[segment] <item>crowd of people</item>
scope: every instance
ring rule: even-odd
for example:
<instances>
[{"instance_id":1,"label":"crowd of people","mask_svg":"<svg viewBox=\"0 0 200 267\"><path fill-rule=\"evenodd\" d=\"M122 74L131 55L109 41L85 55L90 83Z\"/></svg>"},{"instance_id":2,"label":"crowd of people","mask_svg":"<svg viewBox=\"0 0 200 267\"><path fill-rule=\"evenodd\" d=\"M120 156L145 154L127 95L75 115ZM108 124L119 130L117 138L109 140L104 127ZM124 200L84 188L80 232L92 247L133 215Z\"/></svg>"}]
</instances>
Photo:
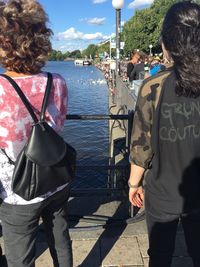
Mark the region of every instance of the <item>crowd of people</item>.
<instances>
[{"instance_id":1,"label":"crowd of people","mask_svg":"<svg viewBox=\"0 0 200 267\"><path fill-rule=\"evenodd\" d=\"M188 251L192 259L194 267L200 267L200 251L199 247L200 233L200 129L199 125L200 115L200 50L199 46L200 34L200 5L187 0L174 4L168 11L163 22L161 36L163 55L162 60L157 56L148 56L138 51L134 51L129 62L121 63L123 80L130 83L138 79L146 79L140 89L134 115L130 151L130 162L131 170L128 182L129 190L129 200L131 204L140 208L145 204L146 219L149 241L149 267L170 267L175 246L175 240L177 228L180 220L183 226ZM52 48L50 40L52 32L46 25L48 18L41 4L35 0L9 0L0 2L0 64L5 70L5 76L0 75L0 124L1 128L0 135L0 215L7 263L8 267L35 267L35 245L40 217L42 218L54 267L73 267L72 247L68 229L67 210L67 205L70 192L70 182L55 188L50 192L28 201L13 192L12 179L14 164L30 135L32 124L31 116L8 80L12 80L19 85L31 103L36 115L39 116L45 90L49 75L41 69L48 59L48 55ZM66 83L64 78L58 74L54 73L52 87L45 118L49 125L59 132L63 129L64 121L66 116L68 96ZM108 66L99 65L109 83L113 81L112 72ZM0 263L3 267L2 257L0 249Z\"/></svg>"},{"instance_id":2,"label":"crowd of people","mask_svg":"<svg viewBox=\"0 0 200 267\"><path fill-rule=\"evenodd\" d=\"M132 89L134 81L141 81L158 73L159 72L164 71L167 66L169 65L169 61L166 60L166 58L163 58L163 54L157 55L148 55L138 49L137 49L132 52L130 60L121 60L120 63L120 76L122 80L128 87L128 88ZM115 70L111 70L110 64L112 64L113 60L110 61L110 59L106 59L96 64L96 67L102 71L107 82L111 95L115 94L115 83L112 81L115 80Z\"/></svg>"},{"instance_id":3,"label":"crowd of people","mask_svg":"<svg viewBox=\"0 0 200 267\"><path fill-rule=\"evenodd\" d=\"M164 57L159 57L158 55L152 56L154 55L149 55L149 56L137 49L138 50L133 51L131 57L131 58L127 65L127 73L128 79L130 83L135 80L145 79L146 78L152 76L161 71L165 70L165 67L167 63L165 59L162 58Z\"/></svg>"}]
</instances>

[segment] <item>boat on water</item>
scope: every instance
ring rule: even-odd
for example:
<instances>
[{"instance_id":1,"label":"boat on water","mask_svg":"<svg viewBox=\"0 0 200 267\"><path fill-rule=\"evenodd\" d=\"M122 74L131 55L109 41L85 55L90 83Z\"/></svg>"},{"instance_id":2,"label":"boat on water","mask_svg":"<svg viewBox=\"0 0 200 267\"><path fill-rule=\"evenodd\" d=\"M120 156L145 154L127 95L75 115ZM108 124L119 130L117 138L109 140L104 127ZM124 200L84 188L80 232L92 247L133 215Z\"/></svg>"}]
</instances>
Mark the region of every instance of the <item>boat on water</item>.
<instances>
[{"instance_id":1,"label":"boat on water","mask_svg":"<svg viewBox=\"0 0 200 267\"><path fill-rule=\"evenodd\" d=\"M84 60L83 63L83 65L91 65L92 64L91 61L88 60Z\"/></svg>"},{"instance_id":2,"label":"boat on water","mask_svg":"<svg viewBox=\"0 0 200 267\"><path fill-rule=\"evenodd\" d=\"M76 59L74 62L75 65L83 65L83 60L79 59Z\"/></svg>"},{"instance_id":3,"label":"boat on water","mask_svg":"<svg viewBox=\"0 0 200 267\"><path fill-rule=\"evenodd\" d=\"M76 59L74 62L75 65L86 66L93 64L92 63L90 60Z\"/></svg>"}]
</instances>

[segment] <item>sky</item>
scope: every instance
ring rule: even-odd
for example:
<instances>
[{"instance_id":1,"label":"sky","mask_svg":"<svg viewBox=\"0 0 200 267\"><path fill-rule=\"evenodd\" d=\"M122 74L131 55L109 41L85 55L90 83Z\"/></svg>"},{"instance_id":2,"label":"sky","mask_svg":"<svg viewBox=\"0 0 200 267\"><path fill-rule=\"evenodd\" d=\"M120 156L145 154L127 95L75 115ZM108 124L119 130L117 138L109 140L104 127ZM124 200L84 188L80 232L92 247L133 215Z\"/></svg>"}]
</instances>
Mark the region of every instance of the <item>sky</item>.
<instances>
[{"instance_id":1,"label":"sky","mask_svg":"<svg viewBox=\"0 0 200 267\"><path fill-rule=\"evenodd\" d=\"M115 10L112 5L112 0L38 0L43 6L49 18L49 26L53 31L54 35L52 41L53 49L62 51L63 52L77 50L75 49L83 50L90 44L97 44L108 39L112 35L115 33ZM121 10L121 19L122 25L134 15L135 10L145 8L152 4L154 0L124 0L124 6Z\"/></svg>"}]
</instances>

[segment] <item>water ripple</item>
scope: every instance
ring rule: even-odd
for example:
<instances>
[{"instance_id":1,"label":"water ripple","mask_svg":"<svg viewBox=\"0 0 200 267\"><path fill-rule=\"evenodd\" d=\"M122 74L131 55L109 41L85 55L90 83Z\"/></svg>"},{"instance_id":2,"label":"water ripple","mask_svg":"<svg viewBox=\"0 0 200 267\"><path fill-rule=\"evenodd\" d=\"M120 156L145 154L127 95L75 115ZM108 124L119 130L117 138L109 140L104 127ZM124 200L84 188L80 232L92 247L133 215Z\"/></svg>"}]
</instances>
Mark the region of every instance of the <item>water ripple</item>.
<instances>
[{"instance_id":1,"label":"water ripple","mask_svg":"<svg viewBox=\"0 0 200 267\"><path fill-rule=\"evenodd\" d=\"M69 101L68 114L83 114L81 115L90 114L108 114L108 89L106 81L102 73L93 66L76 66L71 62L49 62L45 69L48 71L60 73L65 78L69 92ZM76 121L66 120L63 135L66 141L72 144L77 149L78 155L78 165L85 166L90 165L94 165L98 166L103 165L107 165L108 161L108 121L82 121L78 120ZM77 180L74 185L74 187L82 187L86 188L93 187L106 187L107 171L104 170L98 171L88 170L77 171Z\"/></svg>"}]
</instances>

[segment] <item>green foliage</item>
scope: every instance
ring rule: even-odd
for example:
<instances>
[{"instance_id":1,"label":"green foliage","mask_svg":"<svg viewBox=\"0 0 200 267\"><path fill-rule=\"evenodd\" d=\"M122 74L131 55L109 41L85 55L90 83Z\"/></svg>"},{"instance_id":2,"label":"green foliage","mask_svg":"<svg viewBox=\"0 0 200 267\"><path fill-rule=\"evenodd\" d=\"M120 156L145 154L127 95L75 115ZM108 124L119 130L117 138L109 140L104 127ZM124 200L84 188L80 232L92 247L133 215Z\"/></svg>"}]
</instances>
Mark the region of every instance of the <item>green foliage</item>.
<instances>
[{"instance_id":1,"label":"green foliage","mask_svg":"<svg viewBox=\"0 0 200 267\"><path fill-rule=\"evenodd\" d=\"M91 58L89 57L95 58L95 56L97 52L98 48L97 45L91 44L84 50L83 49L82 56L84 57L86 57Z\"/></svg>"},{"instance_id":2,"label":"green foliage","mask_svg":"<svg viewBox=\"0 0 200 267\"><path fill-rule=\"evenodd\" d=\"M135 14L130 20L125 23L123 31L123 37L125 42L125 46L124 50L125 54L127 54L135 49L139 49L149 54L149 44L153 45L153 52L160 53L161 49L159 42L159 38L164 17L167 11L171 5L177 2L181 2L178 0L155 0L153 4L148 8L141 10L136 10Z\"/></svg>"},{"instance_id":3,"label":"green foliage","mask_svg":"<svg viewBox=\"0 0 200 267\"><path fill-rule=\"evenodd\" d=\"M100 52L101 53L107 52L109 55L110 45L109 41L107 42L100 44L102 45L97 45L91 44L84 50L82 52L79 50L75 50L71 52L67 51L68 52L63 53L60 51L52 50L51 54L49 56L49 60L52 61L59 61L69 59L83 58L87 57L88 58L92 57L93 59L99 56ZM114 50L113 52L115 52Z\"/></svg>"},{"instance_id":4,"label":"green foliage","mask_svg":"<svg viewBox=\"0 0 200 267\"><path fill-rule=\"evenodd\" d=\"M49 60L52 61L63 61L64 60L64 56L61 51L52 50L52 51L49 56Z\"/></svg>"},{"instance_id":5,"label":"green foliage","mask_svg":"<svg viewBox=\"0 0 200 267\"><path fill-rule=\"evenodd\" d=\"M97 53L97 54L106 52L107 53L109 54L110 48L110 42L109 41L107 42L102 44L98 46Z\"/></svg>"},{"instance_id":6,"label":"green foliage","mask_svg":"<svg viewBox=\"0 0 200 267\"><path fill-rule=\"evenodd\" d=\"M81 56L81 51L79 50L76 50L72 51L71 54L70 52L68 57L71 58L81 58L82 54Z\"/></svg>"},{"instance_id":7,"label":"green foliage","mask_svg":"<svg viewBox=\"0 0 200 267\"><path fill-rule=\"evenodd\" d=\"M61 61L65 60L69 58L81 58L82 54L81 56L81 51L79 50L75 50L71 52L67 51L66 53L62 53L61 51L52 50L52 51L49 56L49 61Z\"/></svg>"}]
</instances>

